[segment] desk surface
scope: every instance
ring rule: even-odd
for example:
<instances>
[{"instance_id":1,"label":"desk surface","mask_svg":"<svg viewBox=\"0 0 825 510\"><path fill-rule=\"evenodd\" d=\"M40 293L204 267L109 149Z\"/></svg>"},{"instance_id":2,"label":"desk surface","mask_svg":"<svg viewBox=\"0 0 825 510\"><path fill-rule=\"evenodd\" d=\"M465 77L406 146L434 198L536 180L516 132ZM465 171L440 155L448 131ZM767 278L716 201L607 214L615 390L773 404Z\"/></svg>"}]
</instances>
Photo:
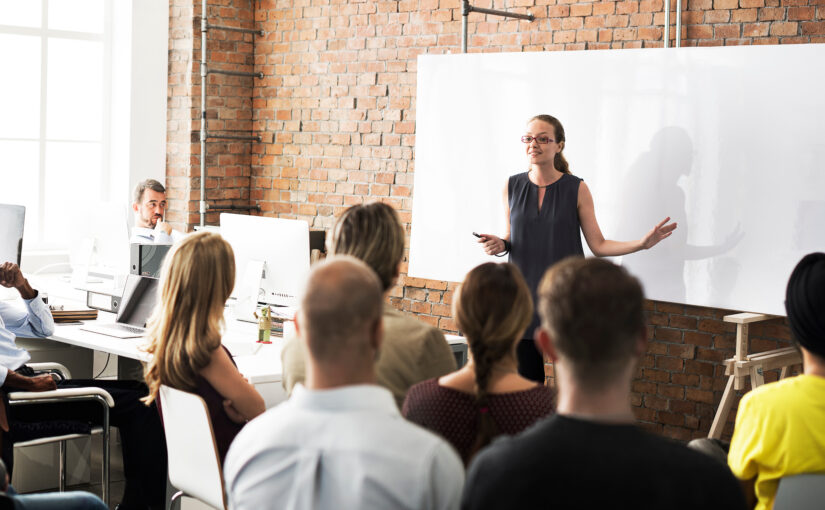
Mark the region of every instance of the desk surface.
<instances>
[{"instance_id":1,"label":"desk surface","mask_svg":"<svg viewBox=\"0 0 825 510\"><path fill-rule=\"evenodd\" d=\"M240 372L253 384L278 383L282 380L282 366L280 353L285 342L284 338L272 337L272 344L257 344L257 324L235 320L228 311L225 318L227 327L223 339L224 344L232 354ZM121 339L83 330L79 324L57 324L55 332L49 339L60 342L147 362L150 356L145 350L146 340L141 338ZM85 302L78 303L84 293L70 288L67 282L49 278L47 281L39 282L44 289L49 288L51 296L58 297L51 302L72 303L85 306ZM115 314L99 312L97 322L114 322ZM453 335L446 335L449 344L459 344L466 343L464 337ZM288 336L295 333L293 323L287 321L284 332Z\"/></svg>"}]
</instances>

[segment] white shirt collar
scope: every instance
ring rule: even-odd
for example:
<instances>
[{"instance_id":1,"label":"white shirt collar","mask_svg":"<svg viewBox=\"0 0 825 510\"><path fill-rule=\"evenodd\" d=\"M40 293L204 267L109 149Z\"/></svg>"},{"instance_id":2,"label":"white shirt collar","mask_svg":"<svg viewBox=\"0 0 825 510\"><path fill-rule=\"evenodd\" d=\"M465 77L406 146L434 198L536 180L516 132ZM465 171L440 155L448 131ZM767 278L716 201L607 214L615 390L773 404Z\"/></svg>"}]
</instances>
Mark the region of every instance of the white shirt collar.
<instances>
[{"instance_id":1,"label":"white shirt collar","mask_svg":"<svg viewBox=\"0 0 825 510\"><path fill-rule=\"evenodd\" d=\"M289 401L292 405L302 408L315 410L338 411L372 411L396 416L400 414L391 392L381 386L370 384L349 385L336 388L320 390L311 390L298 383L293 389L292 395Z\"/></svg>"}]
</instances>

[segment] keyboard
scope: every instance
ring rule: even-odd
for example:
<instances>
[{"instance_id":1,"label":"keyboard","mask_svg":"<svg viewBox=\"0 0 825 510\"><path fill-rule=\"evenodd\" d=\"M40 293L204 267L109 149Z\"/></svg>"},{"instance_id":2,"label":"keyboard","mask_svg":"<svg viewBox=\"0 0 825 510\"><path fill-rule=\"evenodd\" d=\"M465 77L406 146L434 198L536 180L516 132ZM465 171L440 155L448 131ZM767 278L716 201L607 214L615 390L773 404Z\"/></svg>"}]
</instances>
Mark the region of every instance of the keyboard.
<instances>
[{"instance_id":1,"label":"keyboard","mask_svg":"<svg viewBox=\"0 0 825 510\"><path fill-rule=\"evenodd\" d=\"M81 329L95 333L122 338L138 338L143 336L146 332L145 328L143 328L121 323L108 323L104 324L94 323L92 324L84 324Z\"/></svg>"},{"instance_id":2,"label":"keyboard","mask_svg":"<svg viewBox=\"0 0 825 510\"><path fill-rule=\"evenodd\" d=\"M137 327L125 324L119 323L111 323L109 324L101 325L101 327L106 328L123 331L130 333L139 334L143 334L146 330L143 328Z\"/></svg>"}]
</instances>

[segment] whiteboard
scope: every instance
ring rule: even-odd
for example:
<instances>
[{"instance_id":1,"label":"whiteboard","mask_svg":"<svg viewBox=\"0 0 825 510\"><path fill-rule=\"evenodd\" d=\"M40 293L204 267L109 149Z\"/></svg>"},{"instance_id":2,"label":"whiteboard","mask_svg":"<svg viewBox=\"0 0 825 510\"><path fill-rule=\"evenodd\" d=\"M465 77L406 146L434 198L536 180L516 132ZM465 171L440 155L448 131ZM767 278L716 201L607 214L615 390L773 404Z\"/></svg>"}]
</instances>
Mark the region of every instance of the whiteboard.
<instances>
[{"instance_id":1,"label":"whiteboard","mask_svg":"<svg viewBox=\"0 0 825 510\"><path fill-rule=\"evenodd\" d=\"M505 230L502 194L508 176L528 170L524 146L519 139L529 118L542 112L554 115L564 123L567 139L564 151L573 174L583 178L593 194L598 219L606 239L636 240L667 215L680 224L674 234L651 250L615 258L643 281L649 299L711 307L784 315L784 291L791 270L805 253L825 250L825 92L825 45L786 45L700 48L443 55L418 56L414 190L408 276L458 282L477 264L498 258L485 256L471 232L503 234Z\"/></svg>"}]
</instances>

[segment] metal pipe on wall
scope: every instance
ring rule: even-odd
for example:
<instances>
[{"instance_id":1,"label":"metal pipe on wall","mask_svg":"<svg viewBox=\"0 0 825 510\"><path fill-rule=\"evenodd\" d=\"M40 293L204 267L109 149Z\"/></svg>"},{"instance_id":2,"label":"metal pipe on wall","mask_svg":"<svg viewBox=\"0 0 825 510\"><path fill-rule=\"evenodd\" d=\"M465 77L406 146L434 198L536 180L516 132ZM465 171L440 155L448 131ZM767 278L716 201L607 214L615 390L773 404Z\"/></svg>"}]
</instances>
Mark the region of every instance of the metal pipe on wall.
<instances>
[{"instance_id":1,"label":"metal pipe on wall","mask_svg":"<svg viewBox=\"0 0 825 510\"><path fill-rule=\"evenodd\" d=\"M207 0L202 0L201 25L201 60L200 64L201 86L201 118L200 141L200 199L199 204L200 226L204 226L207 206L206 201L205 183L206 175L206 99L207 77L206 51L207 31Z\"/></svg>"},{"instance_id":2,"label":"metal pipe on wall","mask_svg":"<svg viewBox=\"0 0 825 510\"><path fill-rule=\"evenodd\" d=\"M462 42L461 49L462 53L467 53L468 25L468 17L471 12L479 12L479 13L495 15L511 18L533 21L535 17L531 14L522 14L477 7L471 6L469 0L463 0L462 9Z\"/></svg>"},{"instance_id":3,"label":"metal pipe on wall","mask_svg":"<svg viewBox=\"0 0 825 510\"><path fill-rule=\"evenodd\" d=\"M663 45L664 49L669 47L669 39L670 17L670 0L663 0L664 12L664 16L665 20L664 22Z\"/></svg>"},{"instance_id":4,"label":"metal pipe on wall","mask_svg":"<svg viewBox=\"0 0 825 510\"><path fill-rule=\"evenodd\" d=\"M675 47L678 48L680 47L681 35L681 18L682 4L682 0L677 0L676 5L676 13L675 36Z\"/></svg>"}]
</instances>

